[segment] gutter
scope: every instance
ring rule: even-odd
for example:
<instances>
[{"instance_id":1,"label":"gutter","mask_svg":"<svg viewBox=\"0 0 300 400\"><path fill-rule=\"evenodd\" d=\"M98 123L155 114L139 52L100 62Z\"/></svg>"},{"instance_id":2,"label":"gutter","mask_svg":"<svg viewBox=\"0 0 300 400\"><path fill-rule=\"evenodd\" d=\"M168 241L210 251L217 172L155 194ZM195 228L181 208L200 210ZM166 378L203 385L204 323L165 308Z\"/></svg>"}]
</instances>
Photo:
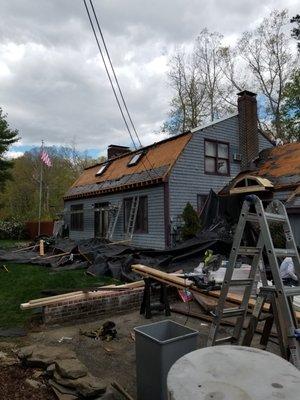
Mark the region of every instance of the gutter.
<instances>
[{"instance_id":1,"label":"gutter","mask_svg":"<svg viewBox=\"0 0 300 400\"><path fill-rule=\"evenodd\" d=\"M120 192L133 189L146 187L158 184L163 182L163 177L159 177L161 178L157 178L147 181L134 183L117 187L110 188L104 189L100 189L95 191L83 193L80 193L68 196L69 195L67 195L62 198L66 201L67 200L79 199L84 198L93 197L104 194L111 193Z\"/></svg>"}]
</instances>

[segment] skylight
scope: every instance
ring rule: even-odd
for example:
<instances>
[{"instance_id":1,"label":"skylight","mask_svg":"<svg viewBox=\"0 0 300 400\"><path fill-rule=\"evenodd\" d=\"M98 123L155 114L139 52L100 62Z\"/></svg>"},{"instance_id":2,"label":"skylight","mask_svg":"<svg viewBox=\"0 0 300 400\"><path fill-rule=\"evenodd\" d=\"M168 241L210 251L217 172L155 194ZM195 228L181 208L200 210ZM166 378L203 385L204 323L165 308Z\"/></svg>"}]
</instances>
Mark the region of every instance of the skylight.
<instances>
[{"instance_id":1,"label":"skylight","mask_svg":"<svg viewBox=\"0 0 300 400\"><path fill-rule=\"evenodd\" d=\"M133 166L137 164L144 154L143 152L139 152L141 153L136 153L131 159L128 163L127 165L130 167L131 166Z\"/></svg>"},{"instance_id":2,"label":"skylight","mask_svg":"<svg viewBox=\"0 0 300 400\"><path fill-rule=\"evenodd\" d=\"M101 165L100 169L97 171L96 176L102 175L107 168L108 167L108 163Z\"/></svg>"}]
</instances>

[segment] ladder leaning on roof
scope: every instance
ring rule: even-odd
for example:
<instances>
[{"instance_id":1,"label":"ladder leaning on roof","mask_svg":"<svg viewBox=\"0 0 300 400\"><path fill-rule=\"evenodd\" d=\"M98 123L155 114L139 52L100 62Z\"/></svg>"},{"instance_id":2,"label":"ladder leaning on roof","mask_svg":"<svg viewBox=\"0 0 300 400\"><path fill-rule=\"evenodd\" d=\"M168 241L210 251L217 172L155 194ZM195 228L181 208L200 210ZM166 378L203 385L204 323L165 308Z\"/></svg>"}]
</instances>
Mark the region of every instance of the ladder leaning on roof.
<instances>
[{"instance_id":1,"label":"ladder leaning on roof","mask_svg":"<svg viewBox=\"0 0 300 400\"><path fill-rule=\"evenodd\" d=\"M295 273L300 283L300 260L290 224L285 207L280 201L276 200L270 203L265 211L261 201L257 196L251 195L246 198L242 208L233 243L228 265L222 286L219 301L214 316L208 338L208 346L210 346L229 341L233 343L239 343L241 336L244 322L247 314L248 306L255 277L259 264L261 265L260 272L263 285L262 291L266 288L269 292L270 288L267 285L265 270L263 263L262 256L263 249L265 248L274 283L272 288L277 300L276 303L272 302L272 306L277 308L276 312L281 316L279 328L286 338L287 352L292 363L300 369L300 349L299 332L292 304L291 296L300 295L300 287L288 287L283 284L279 269L278 257L291 257L294 263ZM233 274L238 255L248 255L253 257L252 263L248 279L238 280L232 280ZM241 246L244 231L247 222L257 223L259 227L259 238L256 247L251 247ZM225 309L225 304L228 293L231 286L244 286L244 293L240 307L236 308L229 308ZM281 249L275 248L268 223L275 223L281 224L286 240L286 248ZM218 330L222 319L228 317L237 317L236 324L234 328L232 336L225 338L217 339ZM251 213L251 207L256 211Z\"/></svg>"}]
</instances>

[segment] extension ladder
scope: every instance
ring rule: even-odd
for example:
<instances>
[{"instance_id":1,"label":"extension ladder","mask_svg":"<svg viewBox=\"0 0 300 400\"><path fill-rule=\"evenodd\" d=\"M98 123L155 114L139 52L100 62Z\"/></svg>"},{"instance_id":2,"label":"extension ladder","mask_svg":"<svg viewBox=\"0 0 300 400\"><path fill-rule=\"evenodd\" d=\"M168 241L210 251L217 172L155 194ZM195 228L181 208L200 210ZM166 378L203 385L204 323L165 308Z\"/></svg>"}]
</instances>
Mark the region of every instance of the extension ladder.
<instances>
[{"instance_id":1,"label":"extension ladder","mask_svg":"<svg viewBox=\"0 0 300 400\"><path fill-rule=\"evenodd\" d=\"M106 237L106 239L111 240L112 240L114 233L115 229L119 216L122 206L122 202L120 201L117 206L112 207L109 211L109 223L107 232Z\"/></svg>"},{"instance_id":2,"label":"extension ladder","mask_svg":"<svg viewBox=\"0 0 300 400\"><path fill-rule=\"evenodd\" d=\"M214 313L207 344L210 346L226 342L239 343L248 309L248 305L256 273L259 267L263 287L267 288L267 281L262 256L263 250L265 249L274 282L273 291L276 296L276 302L271 303L273 308L276 306L278 310L278 315L281 315L281 330L285 332L286 342L290 355L292 363L300 369L300 343L297 339L297 326L293 310L291 304L291 296L300 294L300 287L293 288L284 286L279 272L278 257L292 257L294 264L295 272L300 283L300 260L288 217L284 205L278 200L272 201L265 211L261 200L256 196L252 195L247 197L243 204L232 247L227 268L222 286L218 304ZM237 259L240 255L245 255L253 257L248 279L236 280L232 279L233 274ZM252 247L242 246L241 244L245 228L247 222L258 224L259 230L259 237L256 247ZM239 307L225 309L225 303L229 290L233 286L240 286L244 287L244 292L241 303ZM269 227L269 223L277 223L281 225L286 239L286 248L282 249L274 248L274 246ZM217 339L220 324L222 319L230 317L237 317L232 336L224 338Z\"/></svg>"},{"instance_id":3,"label":"extension ladder","mask_svg":"<svg viewBox=\"0 0 300 400\"><path fill-rule=\"evenodd\" d=\"M125 237L125 239L131 240L132 239L135 227L136 221L139 205L139 196L134 196L132 199L130 210L127 227Z\"/></svg>"}]
</instances>

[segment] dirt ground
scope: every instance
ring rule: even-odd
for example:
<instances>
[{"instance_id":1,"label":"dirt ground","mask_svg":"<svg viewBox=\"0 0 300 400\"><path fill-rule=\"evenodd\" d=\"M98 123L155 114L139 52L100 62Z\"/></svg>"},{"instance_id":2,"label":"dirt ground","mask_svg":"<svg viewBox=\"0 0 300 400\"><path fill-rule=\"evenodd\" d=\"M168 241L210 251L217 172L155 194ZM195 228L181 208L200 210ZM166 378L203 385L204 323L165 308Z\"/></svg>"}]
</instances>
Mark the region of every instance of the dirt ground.
<instances>
[{"instance_id":1,"label":"dirt ground","mask_svg":"<svg viewBox=\"0 0 300 400\"><path fill-rule=\"evenodd\" d=\"M153 316L152 320L147 320L136 311L123 315L119 315L111 318L116 324L118 334L115 340L108 342L94 339L81 335L79 331L90 331L98 328L108 319L101 319L90 322L69 324L64 326L58 326L44 327L38 332L31 332L26 337L17 339L14 343L18 347L22 345L37 344L61 346L75 351L79 360L85 364L92 374L103 379L108 385L115 380L123 386L133 398L136 398L135 348L135 343L132 337L133 328L139 326L165 319L164 315ZM198 344L199 348L204 347L206 342L209 327L209 323L198 319L174 313L172 313L171 320L195 329L199 331L199 337ZM14 375L18 372L9 370L0 371L0 382L7 379L13 385L14 379L23 380ZM46 400L51 400L54 398L48 393L44 393L42 397L13 397L5 396L0 398L24 400L28 398ZM224 336L228 336L230 331L230 327L222 327L221 332ZM271 342L270 351L278 354L278 347ZM256 335L254 345L258 344L259 335ZM6 377L14 372L9 379ZM190 305L186 305L187 311Z\"/></svg>"},{"instance_id":2,"label":"dirt ground","mask_svg":"<svg viewBox=\"0 0 300 400\"><path fill-rule=\"evenodd\" d=\"M27 369L23 368L19 365L15 366L11 366L0 368L0 399L15 400L55 400L57 399L55 395L51 389L43 382L40 383L44 386L36 389L29 385L25 380L34 378L34 371L31 369Z\"/></svg>"}]
</instances>

